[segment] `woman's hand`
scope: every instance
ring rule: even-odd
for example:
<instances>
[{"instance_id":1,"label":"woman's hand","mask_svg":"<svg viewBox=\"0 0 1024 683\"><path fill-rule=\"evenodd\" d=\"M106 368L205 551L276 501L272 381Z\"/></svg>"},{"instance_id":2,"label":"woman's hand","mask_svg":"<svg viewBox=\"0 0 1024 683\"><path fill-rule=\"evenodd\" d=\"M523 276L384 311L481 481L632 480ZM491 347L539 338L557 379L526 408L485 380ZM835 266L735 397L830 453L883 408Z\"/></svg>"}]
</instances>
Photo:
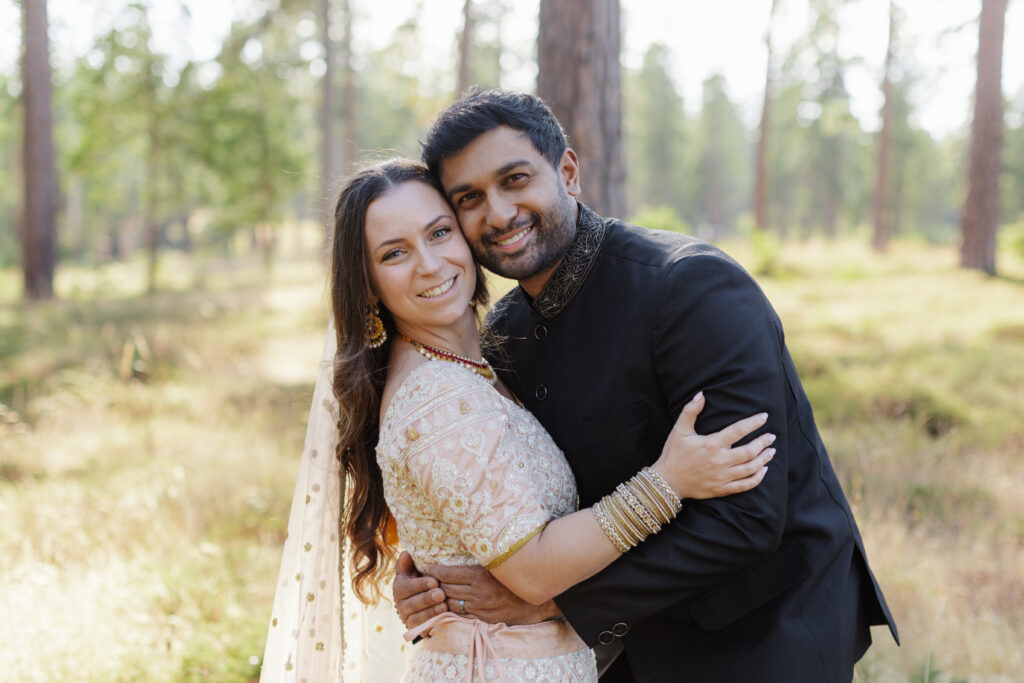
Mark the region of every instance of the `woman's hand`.
<instances>
[{"instance_id":1,"label":"woman's hand","mask_svg":"<svg viewBox=\"0 0 1024 683\"><path fill-rule=\"evenodd\" d=\"M704 436L695 433L695 421L706 403L703 393L699 392L684 408L667 439L661 456L653 467L676 492L679 498L703 499L724 496L749 490L758 485L767 473L767 465L776 451L769 447L777 437L767 432L745 445L733 448L734 444L765 424L768 414L763 413L741 420L715 433Z\"/></svg>"}]
</instances>

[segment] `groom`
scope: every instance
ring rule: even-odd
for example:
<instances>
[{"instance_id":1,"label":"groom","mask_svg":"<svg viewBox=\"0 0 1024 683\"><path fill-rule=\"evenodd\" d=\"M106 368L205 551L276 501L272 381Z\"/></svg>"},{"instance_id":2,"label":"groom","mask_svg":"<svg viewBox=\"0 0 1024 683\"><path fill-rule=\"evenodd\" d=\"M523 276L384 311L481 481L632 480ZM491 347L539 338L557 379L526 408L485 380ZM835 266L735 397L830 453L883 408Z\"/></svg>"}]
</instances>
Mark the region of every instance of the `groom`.
<instances>
[{"instance_id":1,"label":"groom","mask_svg":"<svg viewBox=\"0 0 1024 683\"><path fill-rule=\"evenodd\" d=\"M781 323L759 287L735 262L714 247L688 236L651 231L597 215L579 203L581 168L556 119L542 101L531 95L489 91L471 93L440 114L423 142L423 160L438 177L477 259L491 270L520 284L496 305L489 322L507 357L494 359L503 380L544 425L564 451L577 479L580 507L587 507L656 458L682 406L700 389L708 397L697 430L705 434L763 410L770 416L764 429L777 435L776 455L762 484L749 492L712 500L688 501L672 523L595 576L556 597L557 605L526 606L479 568L431 568L432 577L419 577L403 557L393 589L400 614L410 627L447 608L489 620L518 624L562 613L588 645L623 651L602 681L850 682L854 665L871 643L869 625L886 623L897 639L895 623L867 563L861 537L818 433L809 404L785 346Z\"/></svg>"}]
</instances>

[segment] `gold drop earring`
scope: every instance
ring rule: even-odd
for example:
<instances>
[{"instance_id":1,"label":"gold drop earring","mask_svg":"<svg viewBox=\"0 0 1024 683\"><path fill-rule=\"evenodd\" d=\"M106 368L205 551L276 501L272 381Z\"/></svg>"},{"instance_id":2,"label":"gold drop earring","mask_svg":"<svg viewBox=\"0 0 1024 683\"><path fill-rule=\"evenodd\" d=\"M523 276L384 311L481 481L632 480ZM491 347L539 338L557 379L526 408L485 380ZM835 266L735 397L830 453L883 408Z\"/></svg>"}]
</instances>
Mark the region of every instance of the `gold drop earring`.
<instances>
[{"instance_id":1,"label":"gold drop earring","mask_svg":"<svg viewBox=\"0 0 1024 683\"><path fill-rule=\"evenodd\" d=\"M372 349L376 349L383 345L387 339L387 334L382 320L379 314L379 308L377 303L368 306L368 311L366 315L365 339L368 345Z\"/></svg>"}]
</instances>

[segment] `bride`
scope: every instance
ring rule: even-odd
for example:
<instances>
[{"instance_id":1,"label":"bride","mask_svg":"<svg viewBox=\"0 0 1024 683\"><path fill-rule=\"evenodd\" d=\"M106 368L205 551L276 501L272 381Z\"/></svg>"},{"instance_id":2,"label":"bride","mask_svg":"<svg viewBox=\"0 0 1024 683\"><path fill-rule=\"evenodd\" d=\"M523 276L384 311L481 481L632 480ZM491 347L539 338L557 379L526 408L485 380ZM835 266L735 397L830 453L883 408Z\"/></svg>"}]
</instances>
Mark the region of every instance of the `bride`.
<instances>
[{"instance_id":1,"label":"bride","mask_svg":"<svg viewBox=\"0 0 1024 683\"><path fill-rule=\"evenodd\" d=\"M765 423L764 414L742 420L714 435L698 436L692 426L704 403L700 393L685 407L658 460L587 509L578 510L575 482L563 455L539 423L502 384L483 354L500 358L499 340L481 339L479 311L489 302L482 272L473 259L452 212L427 169L412 161L394 160L366 169L347 183L336 205L330 283L336 352L330 379L334 402L318 381L260 680L337 681L357 670L362 655L341 637L341 582L366 604L381 600L380 585L392 568L400 544L419 566L480 564L523 599L540 605L602 569L677 515L683 498L709 498L748 490L760 483L772 454L770 434L735 449L730 446ZM405 680L597 681L594 656L565 620L556 617L534 625L489 624L448 611L405 634L407 640L423 634L405 672ZM339 530L350 548L351 564L339 558Z\"/></svg>"}]
</instances>

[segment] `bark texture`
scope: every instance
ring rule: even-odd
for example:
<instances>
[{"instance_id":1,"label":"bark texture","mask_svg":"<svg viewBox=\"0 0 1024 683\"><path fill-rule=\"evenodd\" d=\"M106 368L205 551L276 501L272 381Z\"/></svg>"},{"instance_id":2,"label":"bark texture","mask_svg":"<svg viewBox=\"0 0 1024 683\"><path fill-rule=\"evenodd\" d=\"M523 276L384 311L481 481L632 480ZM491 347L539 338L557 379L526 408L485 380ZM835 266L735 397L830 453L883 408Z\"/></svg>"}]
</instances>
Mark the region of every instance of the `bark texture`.
<instances>
[{"instance_id":1,"label":"bark texture","mask_svg":"<svg viewBox=\"0 0 1024 683\"><path fill-rule=\"evenodd\" d=\"M887 250L890 233L886 212L888 184L888 163L892 121L892 85L891 78L895 36L896 32L895 15L896 10L895 2L890 0L890 8L889 29L882 87L883 97L883 105L881 115L881 127L877 139L875 184L872 210L874 231L873 232L872 247L879 252Z\"/></svg>"},{"instance_id":2,"label":"bark texture","mask_svg":"<svg viewBox=\"0 0 1024 683\"><path fill-rule=\"evenodd\" d=\"M770 8L768 28L766 29L765 38L767 53L765 82L762 111L759 126L759 132L755 164L754 215L757 228L766 230L767 226L766 206L768 182L767 159L767 150L769 133L771 122L771 108L774 83L772 29L779 2L779 0L772 0Z\"/></svg>"},{"instance_id":3,"label":"bark texture","mask_svg":"<svg viewBox=\"0 0 1024 683\"><path fill-rule=\"evenodd\" d=\"M459 59L456 90L456 96L460 96L471 86L470 69L470 63L474 30L474 12L472 0L465 0L463 11L463 28L459 43Z\"/></svg>"},{"instance_id":4,"label":"bark texture","mask_svg":"<svg viewBox=\"0 0 1024 683\"><path fill-rule=\"evenodd\" d=\"M1004 29L1007 0L983 0L980 19L974 116L972 126L967 184L968 190L961 222L962 235L961 266L980 269L990 274L996 274L995 250L999 216L999 179L1002 163L1003 129L1003 102L1001 88L1001 79Z\"/></svg>"},{"instance_id":5,"label":"bark texture","mask_svg":"<svg viewBox=\"0 0 1024 683\"><path fill-rule=\"evenodd\" d=\"M624 193L624 167L621 142L622 117L620 49L621 41L619 0L541 0L539 21L538 58L538 94L547 103L566 131L570 145L579 155L583 190L581 200L601 215L621 217L625 208Z\"/></svg>"},{"instance_id":6,"label":"bark texture","mask_svg":"<svg viewBox=\"0 0 1024 683\"><path fill-rule=\"evenodd\" d=\"M48 60L47 17L46 0L23 0L23 45L22 70L24 121L24 133L22 154L23 176L22 216L20 225L23 259L24 295L27 300L52 299L56 252L58 187L52 131L52 103L51 68Z\"/></svg>"}]
</instances>

